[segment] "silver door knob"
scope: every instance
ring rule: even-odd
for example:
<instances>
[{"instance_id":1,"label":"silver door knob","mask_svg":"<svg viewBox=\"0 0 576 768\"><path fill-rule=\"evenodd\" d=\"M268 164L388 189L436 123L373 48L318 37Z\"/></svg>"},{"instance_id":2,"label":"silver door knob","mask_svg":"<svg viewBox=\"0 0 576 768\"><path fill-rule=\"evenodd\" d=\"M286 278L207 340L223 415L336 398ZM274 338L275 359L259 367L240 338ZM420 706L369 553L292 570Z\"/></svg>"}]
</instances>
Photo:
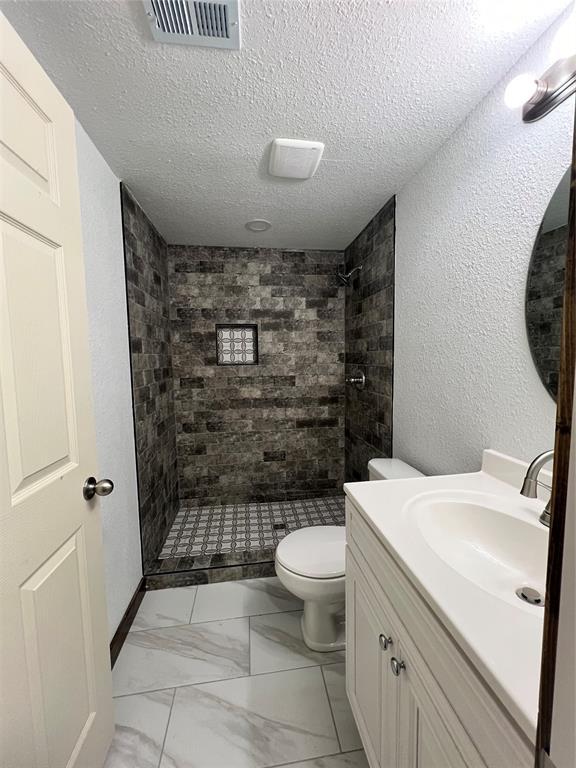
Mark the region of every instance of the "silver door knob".
<instances>
[{"instance_id":1,"label":"silver door knob","mask_svg":"<svg viewBox=\"0 0 576 768\"><path fill-rule=\"evenodd\" d=\"M91 500L95 495L102 496L106 496L112 493L114 489L114 483L109 479L103 479L97 482L95 477L90 477L86 479L83 488L83 496L85 500Z\"/></svg>"},{"instance_id":2,"label":"silver door knob","mask_svg":"<svg viewBox=\"0 0 576 768\"><path fill-rule=\"evenodd\" d=\"M404 661L400 661L395 657L393 657L390 662L392 671L395 676L399 676L402 670L406 670L406 666Z\"/></svg>"},{"instance_id":3,"label":"silver door knob","mask_svg":"<svg viewBox=\"0 0 576 768\"><path fill-rule=\"evenodd\" d=\"M382 650L385 651L393 644L393 640L392 637L384 635L385 634L380 634L379 637L379 643Z\"/></svg>"}]
</instances>

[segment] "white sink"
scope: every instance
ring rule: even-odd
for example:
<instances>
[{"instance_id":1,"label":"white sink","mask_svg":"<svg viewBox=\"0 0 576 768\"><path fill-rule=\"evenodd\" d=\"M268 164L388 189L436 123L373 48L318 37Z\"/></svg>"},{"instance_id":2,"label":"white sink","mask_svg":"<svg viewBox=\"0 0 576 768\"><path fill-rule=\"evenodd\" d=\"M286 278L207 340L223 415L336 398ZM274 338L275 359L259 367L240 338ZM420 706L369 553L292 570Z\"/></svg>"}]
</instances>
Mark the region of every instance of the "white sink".
<instances>
[{"instance_id":1,"label":"white sink","mask_svg":"<svg viewBox=\"0 0 576 768\"><path fill-rule=\"evenodd\" d=\"M536 590L544 597L545 589L548 537L548 529L541 525L527 506L524 498L519 495L518 499L468 491L437 491L416 496L407 506L405 513L411 517L417 530L437 556L458 573L486 591L518 608L539 611L540 607L523 602L516 594L517 589L526 586Z\"/></svg>"}]
</instances>

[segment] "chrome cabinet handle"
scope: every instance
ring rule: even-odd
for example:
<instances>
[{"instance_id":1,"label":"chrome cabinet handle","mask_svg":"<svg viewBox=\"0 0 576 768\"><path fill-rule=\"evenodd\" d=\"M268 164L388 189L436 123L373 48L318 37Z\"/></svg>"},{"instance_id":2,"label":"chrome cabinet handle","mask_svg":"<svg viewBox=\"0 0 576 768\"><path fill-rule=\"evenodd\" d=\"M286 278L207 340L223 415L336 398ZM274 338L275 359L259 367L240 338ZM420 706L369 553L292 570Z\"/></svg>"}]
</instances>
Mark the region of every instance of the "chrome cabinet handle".
<instances>
[{"instance_id":1,"label":"chrome cabinet handle","mask_svg":"<svg viewBox=\"0 0 576 768\"><path fill-rule=\"evenodd\" d=\"M379 634L379 643L382 650L384 651L388 650L388 647L392 645L393 641L392 637L388 637L383 634Z\"/></svg>"},{"instance_id":2,"label":"chrome cabinet handle","mask_svg":"<svg viewBox=\"0 0 576 768\"><path fill-rule=\"evenodd\" d=\"M401 671L406 669L405 661L398 661L397 657L392 657L390 662L392 671L394 675L398 677L400 675Z\"/></svg>"},{"instance_id":3,"label":"chrome cabinet handle","mask_svg":"<svg viewBox=\"0 0 576 768\"><path fill-rule=\"evenodd\" d=\"M86 479L83 488L83 496L85 500L91 500L95 495L102 496L106 496L112 493L114 489L114 483L109 479L103 479L98 481L92 476Z\"/></svg>"}]
</instances>

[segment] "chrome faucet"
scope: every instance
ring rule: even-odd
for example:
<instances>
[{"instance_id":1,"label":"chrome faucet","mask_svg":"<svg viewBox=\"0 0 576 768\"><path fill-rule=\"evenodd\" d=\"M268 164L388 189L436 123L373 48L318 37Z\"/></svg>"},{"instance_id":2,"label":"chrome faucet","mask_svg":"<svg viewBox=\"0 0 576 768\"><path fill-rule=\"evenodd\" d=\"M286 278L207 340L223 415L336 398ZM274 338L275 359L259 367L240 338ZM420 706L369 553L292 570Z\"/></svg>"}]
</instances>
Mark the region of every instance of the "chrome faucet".
<instances>
[{"instance_id":1,"label":"chrome faucet","mask_svg":"<svg viewBox=\"0 0 576 768\"><path fill-rule=\"evenodd\" d=\"M544 465L553 460L554 454L553 449L542 453L535 458L529 466L520 492L523 496L530 498L537 498L537 491L538 485L549 488L538 480L539 474ZM550 527L550 510L551 500L546 505L539 519L541 523L547 527Z\"/></svg>"}]
</instances>

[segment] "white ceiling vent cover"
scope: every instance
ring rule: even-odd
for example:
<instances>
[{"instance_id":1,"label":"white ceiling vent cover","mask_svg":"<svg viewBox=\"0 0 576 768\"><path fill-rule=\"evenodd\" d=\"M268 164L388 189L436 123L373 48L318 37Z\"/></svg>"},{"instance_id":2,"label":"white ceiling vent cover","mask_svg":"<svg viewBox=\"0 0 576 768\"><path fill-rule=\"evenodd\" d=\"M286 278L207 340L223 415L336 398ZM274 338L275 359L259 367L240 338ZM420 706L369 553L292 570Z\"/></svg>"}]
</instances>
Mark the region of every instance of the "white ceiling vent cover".
<instances>
[{"instance_id":1,"label":"white ceiling vent cover","mask_svg":"<svg viewBox=\"0 0 576 768\"><path fill-rule=\"evenodd\" d=\"M240 35L239 0L223 0L223 2L207 2L200 0L144 0L144 5L154 39L159 42L231 49L236 50L240 49Z\"/></svg>"}]
</instances>

